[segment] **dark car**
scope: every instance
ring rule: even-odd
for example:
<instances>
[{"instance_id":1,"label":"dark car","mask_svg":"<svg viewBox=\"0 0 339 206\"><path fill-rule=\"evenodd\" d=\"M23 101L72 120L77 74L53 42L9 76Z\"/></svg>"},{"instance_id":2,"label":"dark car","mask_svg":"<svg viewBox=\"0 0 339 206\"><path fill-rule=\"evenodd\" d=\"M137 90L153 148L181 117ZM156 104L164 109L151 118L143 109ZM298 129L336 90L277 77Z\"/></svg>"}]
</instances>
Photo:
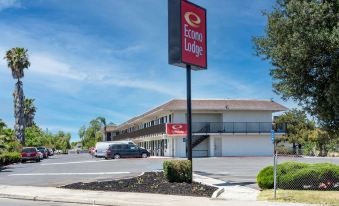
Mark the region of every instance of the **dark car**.
<instances>
[{"instance_id":1,"label":"dark car","mask_svg":"<svg viewBox=\"0 0 339 206\"><path fill-rule=\"evenodd\" d=\"M113 144L109 146L109 147L106 151L105 159L118 159L122 157L137 157L146 158L150 156L150 153L145 149L136 145L130 144Z\"/></svg>"},{"instance_id":2,"label":"dark car","mask_svg":"<svg viewBox=\"0 0 339 206\"><path fill-rule=\"evenodd\" d=\"M44 147L38 147L37 149L43 154L43 158L48 158L49 154L48 156L48 150Z\"/></svg>"},{"instance_id":3,"label":"dark car","mask_svg":"<svg viewBox=\"0 0 339 206\"><path fill-rule=\"evenodd\" d=\"M22 149L21 154L21 162L32 161L40 162L40 155L38 150L36 149L38 148L32 147L26 147Z\"/></svg>"}]
</instances>

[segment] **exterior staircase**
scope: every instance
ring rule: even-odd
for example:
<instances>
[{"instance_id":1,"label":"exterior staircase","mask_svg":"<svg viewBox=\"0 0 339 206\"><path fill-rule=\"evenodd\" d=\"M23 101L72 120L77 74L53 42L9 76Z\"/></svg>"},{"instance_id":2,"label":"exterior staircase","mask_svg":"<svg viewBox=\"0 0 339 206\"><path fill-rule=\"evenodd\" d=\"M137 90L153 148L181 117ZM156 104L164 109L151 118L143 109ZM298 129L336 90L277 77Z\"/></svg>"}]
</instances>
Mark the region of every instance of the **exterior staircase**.
<instances>
[{"instance_id":1,"label":"exterior staircase","mask_svg":"<svg viewBox=\"0 0 339 206\"><path fill-rule=\"evenodd\" d=\"M193 135L192 138L192 148L196 147L198 145L210 136L211 135Z\"/></svg>"}]
</instances>

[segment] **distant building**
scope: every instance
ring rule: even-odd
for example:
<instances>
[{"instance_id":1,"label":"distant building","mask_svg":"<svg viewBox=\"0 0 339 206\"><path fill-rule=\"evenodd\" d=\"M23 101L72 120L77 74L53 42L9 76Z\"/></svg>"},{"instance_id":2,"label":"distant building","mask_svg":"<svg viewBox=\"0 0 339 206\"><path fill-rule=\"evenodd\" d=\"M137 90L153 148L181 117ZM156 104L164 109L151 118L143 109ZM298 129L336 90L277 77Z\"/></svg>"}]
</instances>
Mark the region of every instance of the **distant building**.
<instances>
[{"instance_id":1,"label":"distant building","mask_svg":"<svg viewBox=\"0 0 339 206\"><path fill-rule=\"evenodd\" d=\"M192 100L192 126L193 136L192 140L193 150L193 156L197 157L218 156L265 156L272 155L271 130L274 129L277 136L284 134L286 128L286 124L278 125L272 124L272 113L288 110L287 108L277 103L270 100ZM151 154L159 156L186 157L186 135L182 134L170 135L168 129L166 132L166 124L172 124L176 127L186 122L186 100L174 99L143 114L135 117L117 126L107 128L106 141L131 140L140 146L150 150Z\"/></svg>"}]
</instances>

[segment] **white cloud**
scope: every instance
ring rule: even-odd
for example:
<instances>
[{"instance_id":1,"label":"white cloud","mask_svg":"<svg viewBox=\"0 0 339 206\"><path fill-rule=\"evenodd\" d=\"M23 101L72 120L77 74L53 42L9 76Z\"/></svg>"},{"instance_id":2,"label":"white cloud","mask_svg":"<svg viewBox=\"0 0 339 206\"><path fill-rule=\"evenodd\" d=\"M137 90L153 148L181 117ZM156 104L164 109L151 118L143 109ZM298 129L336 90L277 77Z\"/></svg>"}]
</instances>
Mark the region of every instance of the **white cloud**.
<instances>
[{"instance_id":1,"label":"white cloud","mask_svg":"<svg viewBox=\"0 0 339 206\"><path fill-rule=\"evenodd\" d=\"M21 3L17 0L0 0L0 11L3 10L10 8L19 8L21 7Z\"/></svg>"},{"instance_id":2,"label":"white cloud","mask_svg":"<svg viewBox=\"0 0 339 206\"><path fill-rule=\"evenodd\" d=\"M80 66L77 67L63 61L59 60L51 55L47 54L33 53L30 57L31 64L30 71L52 78L61 78L65 81L70 80L77 80L82 81L86 83L98 85L110 85L138 89L147 90L161 93L166 94L172 96L176 96L176 94L170 86L166 86L161 82L154 80L147 79L144 77L137 77L130 73L124 72L123 74L118 71L114 74L118 74L120 75L113 76L114 71L106 69L102 69L106 67L99 68L100 66L95 68L91 66L89 70ZM59 87L63 89L69 89L67 86L67 88ZM88 62L87 65L91 65L91 62Z\"/></svg>"},{"instance_id":3,"label":"white cloud","mask_svg":"<svg viewBox=\"0 0 339 206\"><path fill-rule=\"evenodd\" d=\"M60 61L53 57L45 54L32 54L30 58L31 64L31 71L46 75L53 76L57 76L65 78L73 79L78 80L82 80L86 79L87 75L87 74L83 73L80 71L76 71L72 69L70 65L61 61Z\"/></svg>"}]
</instances>

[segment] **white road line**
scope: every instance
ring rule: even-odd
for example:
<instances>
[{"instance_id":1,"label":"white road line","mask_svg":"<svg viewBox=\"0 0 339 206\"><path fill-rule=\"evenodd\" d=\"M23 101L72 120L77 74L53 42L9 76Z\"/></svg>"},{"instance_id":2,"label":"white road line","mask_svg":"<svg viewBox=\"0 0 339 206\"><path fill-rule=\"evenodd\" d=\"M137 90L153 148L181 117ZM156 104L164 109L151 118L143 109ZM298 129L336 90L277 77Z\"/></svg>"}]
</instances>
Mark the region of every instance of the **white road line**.
<instances>
[{"instance_id":1,"label":"white road line","mask_svg":"<svg viewBox=\"0 0 339 206\"><path fill-rule=\"evenodd\" d=\"M45 163L39 164L43 166L52 165L60 165L71 164L75 164L90 163L95 163L102 162L117 161L115 160L93 160L89 161L83 161L71 162L67 162L51 163Z\"/></svg>"},{"instance_id":2,"label":"white road line","mask_svg":"<svg viewBox=\"0 0 339 206\"><path fill-rule=\"evenodd\" d=\"M7 175L10 176L54 176L71 175L104 175L121 174L129 174L132 172L94 172L92 173L30 173L12 174Z\"/></svg>"}]
</instances>

